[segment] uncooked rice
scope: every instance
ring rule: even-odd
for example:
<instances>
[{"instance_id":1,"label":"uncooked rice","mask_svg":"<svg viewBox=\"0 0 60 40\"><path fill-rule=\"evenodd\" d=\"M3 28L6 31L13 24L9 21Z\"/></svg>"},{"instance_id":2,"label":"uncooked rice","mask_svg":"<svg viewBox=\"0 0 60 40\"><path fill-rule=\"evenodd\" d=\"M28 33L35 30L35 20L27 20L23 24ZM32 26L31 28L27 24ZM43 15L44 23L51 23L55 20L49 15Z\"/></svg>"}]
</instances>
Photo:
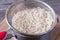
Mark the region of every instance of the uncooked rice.
<instances>
[{"instance_id":1,"label":"uncooked rice","mask_svg":"<svg viewBox=\"0 0 60 40\"><path fill-rule=\"evenodd\" d=\"M45 32L49 30L51 30L49 29L53 26L51 26L53 21L53 18L51 13L49 12L51 11L46 11L46 10L39 7L35 8L31 8L31 9L26 8L25 10L21 11L19 11L13 16L12 21L13 26L18 30L23 33L30 34L40 34Z\"/></svg>"}]
</instances>

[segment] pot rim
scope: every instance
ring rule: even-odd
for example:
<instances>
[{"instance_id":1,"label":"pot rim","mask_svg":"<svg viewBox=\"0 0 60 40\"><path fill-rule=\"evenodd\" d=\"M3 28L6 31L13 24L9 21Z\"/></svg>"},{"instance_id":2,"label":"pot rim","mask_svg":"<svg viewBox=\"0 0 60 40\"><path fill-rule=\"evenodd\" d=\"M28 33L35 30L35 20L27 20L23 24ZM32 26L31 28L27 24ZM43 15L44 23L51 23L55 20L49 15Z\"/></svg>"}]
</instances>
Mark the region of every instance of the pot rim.
<instances>
[{"instance_id":1,"label":"pot rim","mask_svg":"<svg viewBox=\"0 0 60 40\"><path fill-rule=\"evenodd\" d=\"M53 27L49 30L48 31L41 34L37 34L37 35L42 35L44 34L51 31L55 26L57 22L57 16L51 6L49 6L48 4L42 1L37 1L38 2L42 3L43 5L46 5L51 11L54 14L54 24L53 24ZM11 27L11 28L20 34L20 32L12 26L10 24L7 17L8 17L9 10L12 8L12 6L14 6L15 4L18 3L19 1L18 1L9 6L6 12L5 19L6 19L6 21L10 28ZM25 35L25 33L23 33L23 34L21 33L22 35L25 35L24 37L29 35L30 36L30 34ZM32 34L33 36L35 36L35 34ZM36 1L36 0L35 0ZM21 2L21 1L20 2Z\"/></svg>"}]
</instances>

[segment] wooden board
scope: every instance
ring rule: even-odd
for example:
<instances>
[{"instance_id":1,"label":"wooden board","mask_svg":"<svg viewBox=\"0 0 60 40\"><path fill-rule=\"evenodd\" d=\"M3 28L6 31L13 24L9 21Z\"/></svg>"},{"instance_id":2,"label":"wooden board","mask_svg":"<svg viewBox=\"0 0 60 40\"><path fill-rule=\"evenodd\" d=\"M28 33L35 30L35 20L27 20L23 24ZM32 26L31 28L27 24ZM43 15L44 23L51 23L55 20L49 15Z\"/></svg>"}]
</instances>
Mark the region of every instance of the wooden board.
<instances>
[{"instance_id":1,"label":"wooden board","mask_svg":"<svg viewBox=\"0 0 60 40\"><path fill-rule=\"evenodd\" d=\"M60 40L60 18L59 16L59 21L55 27L51 32L50 37L51 40Z\"/></svg>"}]
</instances>

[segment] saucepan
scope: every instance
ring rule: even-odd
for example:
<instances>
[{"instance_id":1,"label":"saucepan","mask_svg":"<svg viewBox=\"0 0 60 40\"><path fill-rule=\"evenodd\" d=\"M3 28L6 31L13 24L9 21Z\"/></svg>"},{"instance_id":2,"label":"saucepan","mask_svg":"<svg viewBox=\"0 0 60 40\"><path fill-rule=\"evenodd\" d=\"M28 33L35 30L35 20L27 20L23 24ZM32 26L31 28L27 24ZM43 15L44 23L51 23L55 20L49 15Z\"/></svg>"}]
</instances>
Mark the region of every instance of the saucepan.
<instances>
[{"instance_id":1,"label":"saucepan","mask_svg":"<svg viewBox=\"0 0 60 40\"><path fill-rule=\"evenodd\" d=\"M13 37L14 37L19 40L41 40L40 37L41 39L42 35L44 35L49 32L54 28L57 23L57 16L55 12L54 11L51 6L50 6L46 3L42 1L38 0L25 0L23 1L18 1L14 3L7 9L6 14L6 19L8 26L9 24L10 29L8 31L6 37L9 33L10 35L9 34L9 38L10 36ZM33 35L29 34L31 35L24 33L23 33L19 31L15 28L14 27L12 24L12 19L13 17L17 12L25 9L25 7L31 7L31 8L35 7L39 7L51 12L52 16L53 16L53 20L54 20L52 24L52 27L50 28L51 29L43 33L34 35L33 33ZM4 39L9 39L5 37ZM13 36L11 36L11 35L12 35Z\"/></svg>"}]
</instances>

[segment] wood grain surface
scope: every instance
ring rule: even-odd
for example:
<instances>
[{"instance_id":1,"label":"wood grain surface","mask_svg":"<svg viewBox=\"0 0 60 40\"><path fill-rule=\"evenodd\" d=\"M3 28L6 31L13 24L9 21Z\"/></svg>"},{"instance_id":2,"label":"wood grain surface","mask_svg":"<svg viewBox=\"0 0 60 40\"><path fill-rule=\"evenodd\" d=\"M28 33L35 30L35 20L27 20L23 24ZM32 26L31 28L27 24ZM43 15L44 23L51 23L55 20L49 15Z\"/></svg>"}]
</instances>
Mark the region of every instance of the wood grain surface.
<instances>
[{"instance_id":1,"label":"wood grain surface","mask_svg":"<svg viewBox=\"0 0 60 40\"><path fill-rule=\"evenodd\" d=\"M50 40L60 40L60 15L59 17L59 21L56 25L55 27L51 32L50 36Z\"/></svg>"}]
</instances>

